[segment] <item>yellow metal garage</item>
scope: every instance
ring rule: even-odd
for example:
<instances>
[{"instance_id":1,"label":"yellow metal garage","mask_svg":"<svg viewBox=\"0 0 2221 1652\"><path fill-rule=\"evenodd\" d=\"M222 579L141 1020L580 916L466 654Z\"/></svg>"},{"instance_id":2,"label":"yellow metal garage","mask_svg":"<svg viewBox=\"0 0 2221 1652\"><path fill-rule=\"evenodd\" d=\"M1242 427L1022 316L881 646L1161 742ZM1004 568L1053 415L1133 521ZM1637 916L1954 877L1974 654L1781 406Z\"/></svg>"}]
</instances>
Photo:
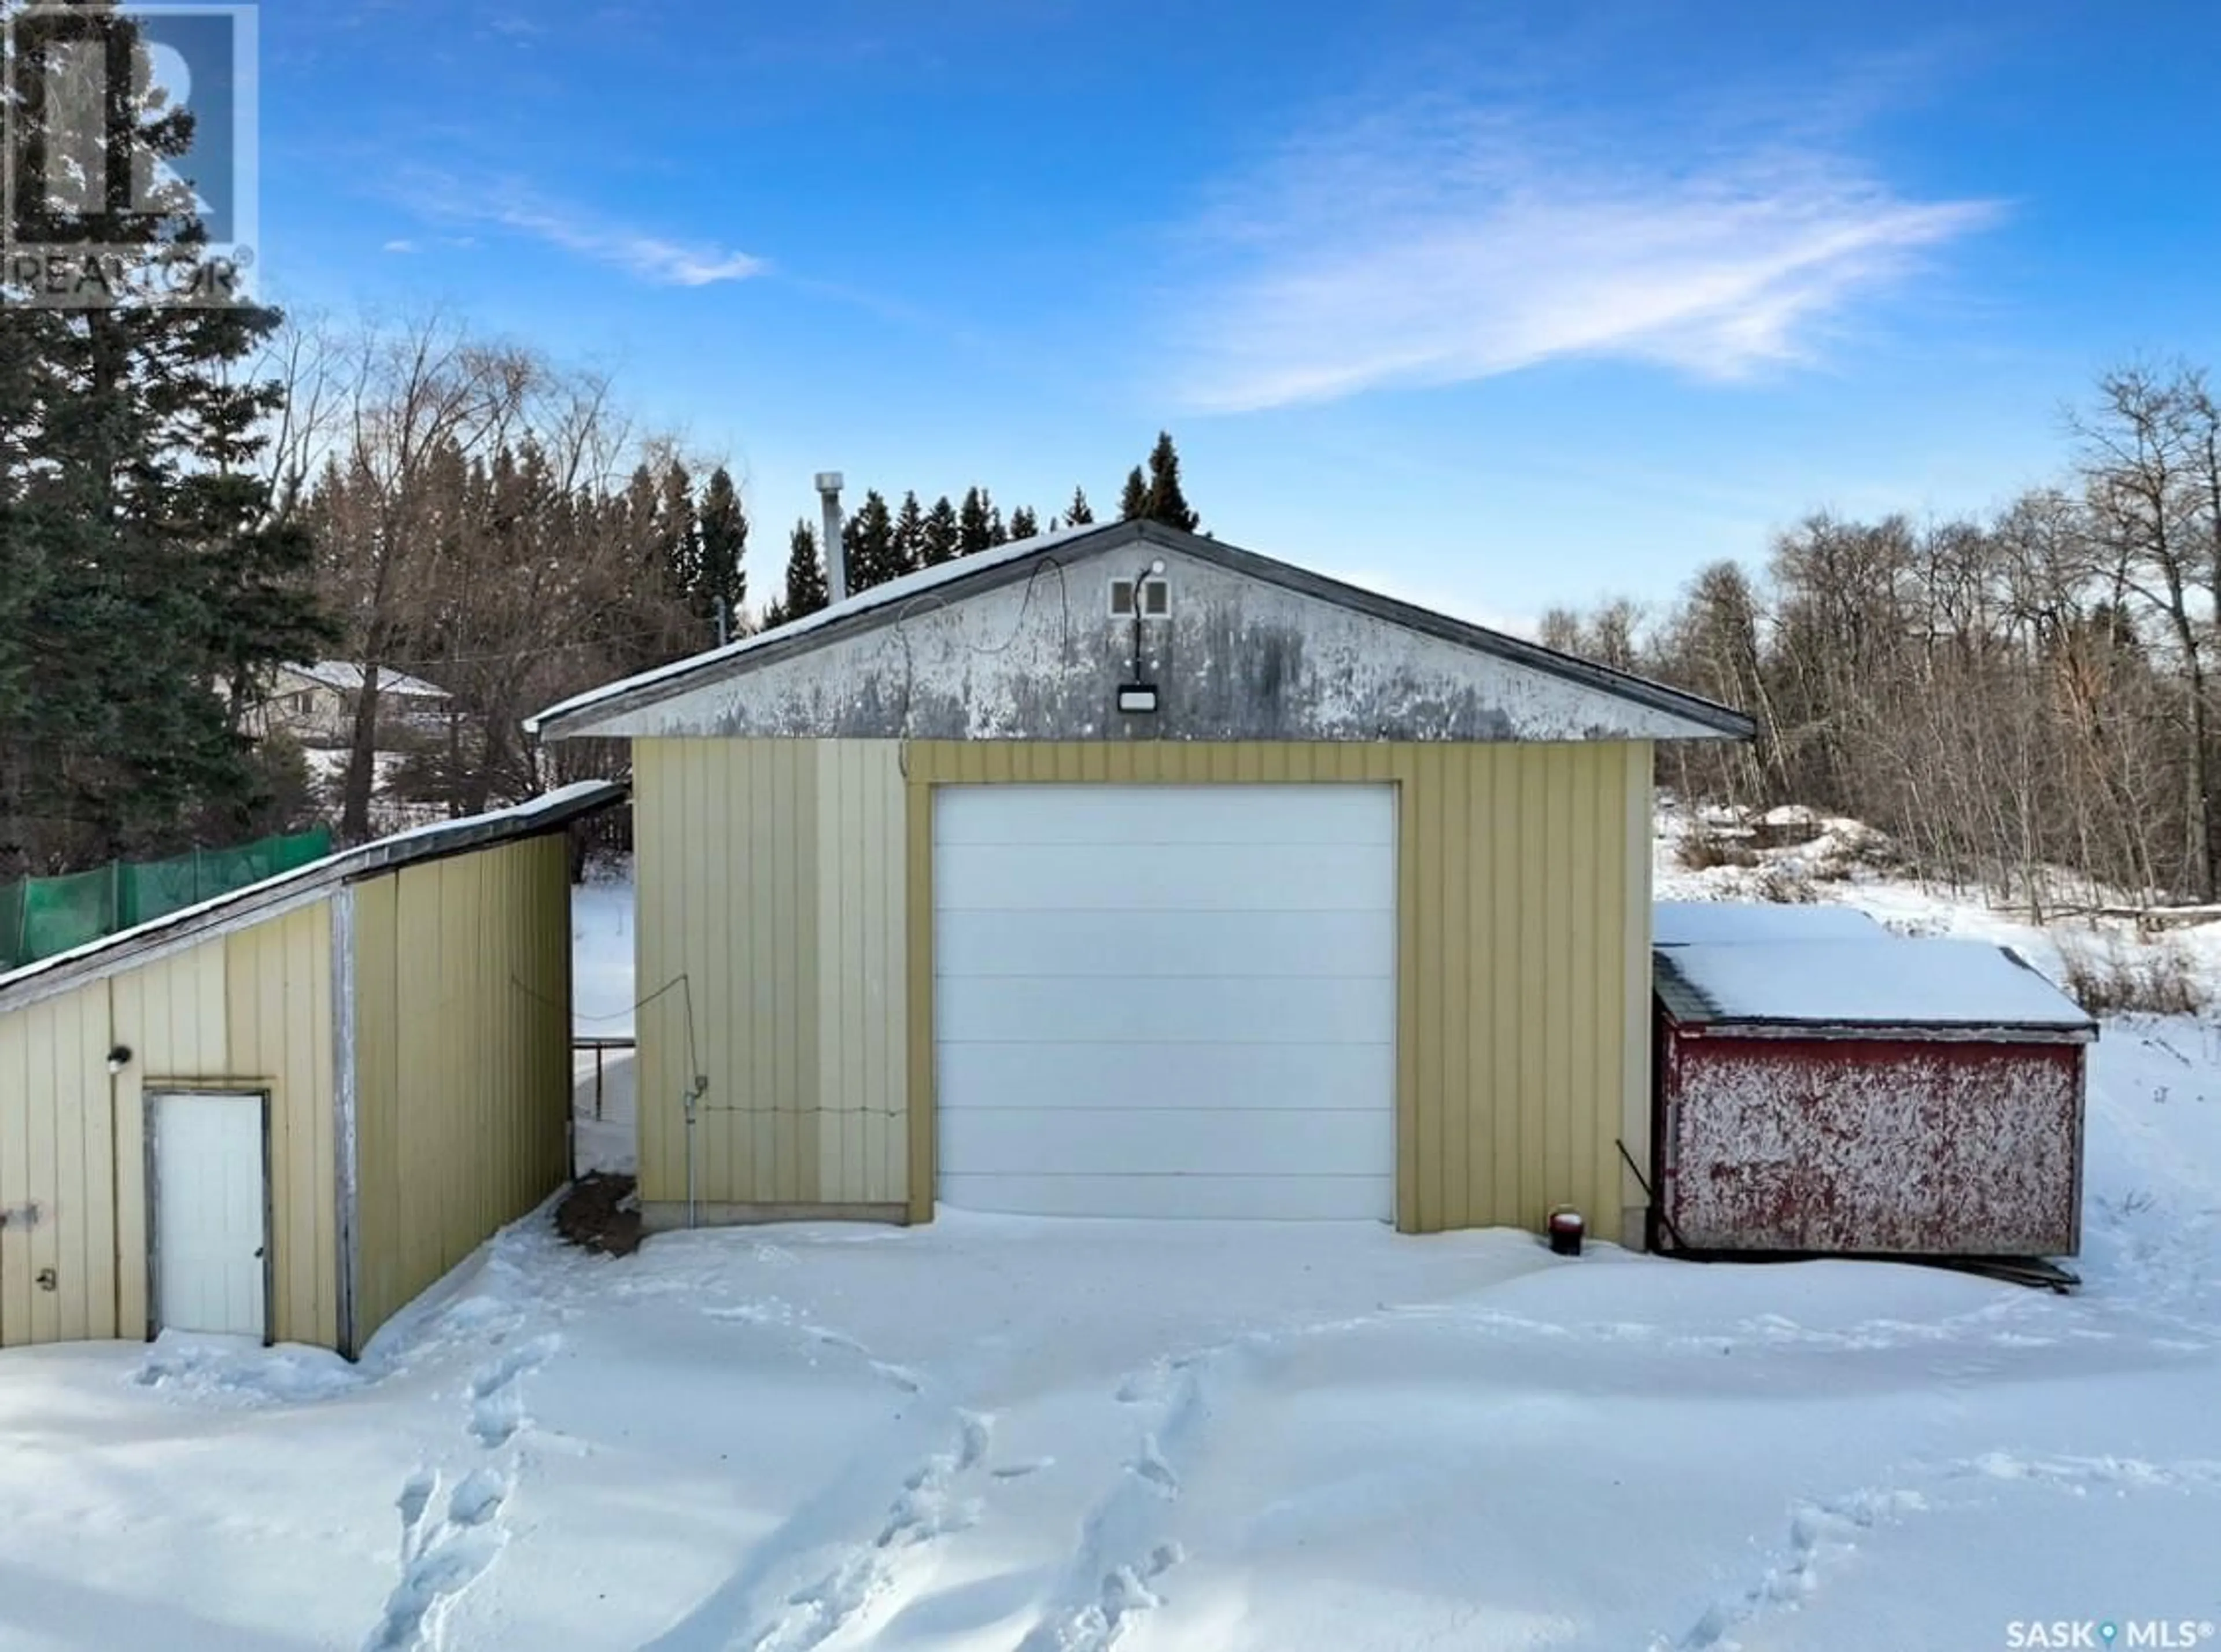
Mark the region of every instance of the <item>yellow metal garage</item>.
<instances>
[{"instance_id":1,"label":"yellow metal garage","mask_svg":"<svg viewBox=\"0 0 2221 1652\"><path fill-rule=\"evenodd\" d=\"M529 1210L565 1179L569 1090L568 821L619 800L622 789L597 784L559 793L529 807L375 843L0 978L0 1346L152 1335L165 1327L247 1334L357 1352L377 1328L500 1225Z\"/></svg>"},{"instance_id":2,"label":"yellow metal garage","mask_svg":"<svg viewBox=\"0 0 2221 1652\"><path fill-rule=\"evenodd\" d=\"M927 1221L939 1205L1092 1215L1390 1217L1406 1231L1542 1222L1554 1205L1578 1205L1602 1231L1639 1241L1643 1196L1624 1164L1649 1155L1649 856L1655 741L1746 737L1749 720L1727 709L1219 543L1131 521L1031 539L877 588L798 622L554 708L539 720L547 737L628 737L634 743L639 894L641 1195L651 1223L830 1215Z\"/></svg>"}]
</instances>

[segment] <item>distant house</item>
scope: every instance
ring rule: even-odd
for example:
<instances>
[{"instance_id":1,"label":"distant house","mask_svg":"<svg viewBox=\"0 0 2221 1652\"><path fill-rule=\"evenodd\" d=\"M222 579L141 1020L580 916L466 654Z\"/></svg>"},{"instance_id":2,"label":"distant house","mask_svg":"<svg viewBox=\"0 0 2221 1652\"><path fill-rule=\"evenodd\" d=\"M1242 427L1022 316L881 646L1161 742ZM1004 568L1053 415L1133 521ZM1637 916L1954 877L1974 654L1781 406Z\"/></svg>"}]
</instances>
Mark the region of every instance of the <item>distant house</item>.
<instances>
[{"instance_id":1,"label":"distant house","mask_svg":"<svg viewBox=\"0 0 2221 1652\"><path fill-rule=\"evenodd\" d=\"M354 662L328 661L279 666L269 695L249 713L250 730L259 735L284 732L310 746L335 746L352 741L358 703L364 686L365 667ZM444 728L454 705L447 691L420 678L383 667L379 671L379 749L390 748L389 732L404 730L435 732Z\"/></svg>"}]
</instances>

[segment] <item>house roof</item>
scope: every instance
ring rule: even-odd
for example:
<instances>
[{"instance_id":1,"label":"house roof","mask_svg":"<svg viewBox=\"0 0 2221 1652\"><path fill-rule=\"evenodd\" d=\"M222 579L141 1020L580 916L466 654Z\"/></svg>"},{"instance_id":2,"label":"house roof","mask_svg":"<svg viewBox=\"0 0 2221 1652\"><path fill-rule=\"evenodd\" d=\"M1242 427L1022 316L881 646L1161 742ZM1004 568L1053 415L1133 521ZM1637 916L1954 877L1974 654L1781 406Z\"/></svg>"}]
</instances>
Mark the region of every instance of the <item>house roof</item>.
<instances>
[{"instance_id":1,"label":"house roof","mask_svg":"<svg viewBox=\"0 0 2221 1652\"><path fill-rule=\"evenodd\" d=\"M909 614L1029 577L1037 566L1076 554L1091 555L1136 542L1154 544L1232 571L1685 719L1717 735L1749 739L1755 732L1749 717L1717 703L1225 544L1144 521L1082 526L1009 543L886 583L798 620L564 701L527 720L527 728L547 739L564 739L596 718L648 706L860 632L898 622Z\"/></svg>"},{"instance_id":2,"label":"house roof","mask_svg":"<svg viewBox=\"0 0 2221 1652\"><path fill-rule=\"evenodd\" d=\"M312 663L288 663L281 669L341 692L356 692L364 686L365 666L356 662L326 661ZM382 665L379 670L379 691L400 696L445 700L450 697L445 689L413 676Z\"/></svg>"},{"instance_id":3,"label":"house roof","mask_svg":"<svg viewBox=\"0 0 2221 1652\"><path fill-rule=\"evenodd\" d=\"M181 949L204 938L303 906L344 886L414 864L554 832L623 801L629 789L620 782L582 782L514 807L414 829L335 854L302 867L0 975L0 1013L12 1010Z\"/></svg>"},{"instance_id":4,"label":"house roof","mask_svg":"<svg viewBox=\"0 0 2221 1652\"><path fill-rule=\"evenodd\" d=\"M1654 983L1658 998L1675 1020L1684 1025L1862 1028L1909 1032L1982 1030L2094 1033L2092 1017L2009 949L1974 941L1882 936L1875 938L1782 940L1661 946L1654 951Z\"/></svg>"},{"instance_id":5,"label":"house roof","mask_svg":"<svg viewBox=\"0 0 2221 1652\"><path fill-rule=\"evenodd\" d=\"M1653 944L1656 946L1765 943L1778 941L1878 940L1888 938L1890 932L1869 915L1847 906L1691 901L1656 903L1653 917Z\"/></svg>"}]
</instances>

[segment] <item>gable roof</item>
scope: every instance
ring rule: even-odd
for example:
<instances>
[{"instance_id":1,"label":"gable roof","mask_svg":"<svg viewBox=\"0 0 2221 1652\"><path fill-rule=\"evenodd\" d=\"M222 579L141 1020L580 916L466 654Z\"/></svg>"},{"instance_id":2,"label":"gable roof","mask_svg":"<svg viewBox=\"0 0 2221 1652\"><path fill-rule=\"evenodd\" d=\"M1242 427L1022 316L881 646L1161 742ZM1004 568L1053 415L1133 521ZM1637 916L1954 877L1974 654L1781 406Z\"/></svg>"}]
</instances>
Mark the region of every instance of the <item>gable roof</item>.
<instances>
[{"instance_id":1,"label":"gable roof","mask_svg":"<svg viewBox=\"0 0 2221 1652\"><path fill-rule=\"evenodd\" d=\"M356 847L0 975L0 1013L170 954L197 941L302 907L347 885L411 865L560 830L572 821L623 801L629 789L618 782L591 781L573 784L522 804L473 817L420 827Z\"/></svg>"},{"instance_id":2,"label":"gable roof","mask_svg":"<svg viewBox=\"0 0 2221 1652\"><path fill-rule=\"evenodd\" d=\"M864 631L899 622L910 614L1027 578L1042 564L1075 554L1092 555L1133 543L1156 545L1243 576L1688 720L1712 735L1749 739L1756 731L1749 717L1715 702L1225 544L1146 521L1082 526L1011 542L879 585L798 620L566 700L527 720L526 728L545 739L561 739L585 732L584 725L617 713L639 709Z\"/></svg>"}]
</instances>

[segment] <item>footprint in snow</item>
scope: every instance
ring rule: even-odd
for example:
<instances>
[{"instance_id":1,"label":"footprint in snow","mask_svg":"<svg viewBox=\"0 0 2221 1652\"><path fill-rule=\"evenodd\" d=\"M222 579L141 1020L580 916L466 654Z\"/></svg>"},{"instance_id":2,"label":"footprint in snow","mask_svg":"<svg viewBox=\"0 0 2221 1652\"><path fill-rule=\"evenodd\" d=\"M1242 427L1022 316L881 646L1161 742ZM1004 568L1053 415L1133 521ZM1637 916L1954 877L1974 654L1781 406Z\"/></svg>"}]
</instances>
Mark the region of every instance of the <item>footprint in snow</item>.
<instances>
[{"instance_id":1,"label":"footprint in snow","mask_svg":"<svg viewBox=\"0 0 2221 1652\"><path fill-rule=\"evenodd\" d=\"M1168 1500L1178 1497L1180 1488L1179 1477L1167 1462L1154 1436L1144 1438L1141 1455L1128 1466L1129 1471Z\"/></svg>"},{"instance_id":2,"label":"footprint in snow","mask_svg":"<svg viewBox=\"0 0 2221 1652\"><path fill-rule=\"evenodd\" d=\"M447 1521L453 1528L471 1528L484 1525L499 1512L510 1492L506 1481L492 1469L481 1468L472 1474L456 1487L450 1498Z\"/></svg>"},{"instance_id":3,"label":"footprint in snow","mask_svg":"<svg viewBox=\"0 0 2221 1652\"><path fill-rule=\"evenodd\" d=\"M470 1432L481 1446L492 1450L508 1443L524 1426L526 1420L518 1381L547 1362L560 1345L560 1337L550 1333L514 1348L479 1371L467 1387L471 1406Z\"/></svg>"},{"instance_id":4,"label":"footprint in snow","mask_svg":"<svg viewBox=\"0 0 2221 1652\"><path fill-rule=\"evenodd\" d=\"M364 1642L365 1652L408 1652L437 1643L440 1619L447 1604L485 1571L506 1543L506 1533L492 1524L508 1494L507 1483L490 1469L479 1469L458 1484L449 1497L447 1515L436 1529L428 1530L425 1518L440 1485L437 1472L424 1467L407 1480L396 1504L402 1523L401 1574L379 1622Z\"/></svg>"},{"instance_id":5,"label":"footprint in snow","mask_svg":"<svg viewBox=\"0 0 2221 1652\"><path fill-rule=\"evenodd\" d=\"M421 1467L407 1481L397 1501L403 1528L402 1550L404 1565L411 1556L416 1548L425 1513L438 1487L439 1479L436 1470Z\"/></svg>"}]
</instances>

